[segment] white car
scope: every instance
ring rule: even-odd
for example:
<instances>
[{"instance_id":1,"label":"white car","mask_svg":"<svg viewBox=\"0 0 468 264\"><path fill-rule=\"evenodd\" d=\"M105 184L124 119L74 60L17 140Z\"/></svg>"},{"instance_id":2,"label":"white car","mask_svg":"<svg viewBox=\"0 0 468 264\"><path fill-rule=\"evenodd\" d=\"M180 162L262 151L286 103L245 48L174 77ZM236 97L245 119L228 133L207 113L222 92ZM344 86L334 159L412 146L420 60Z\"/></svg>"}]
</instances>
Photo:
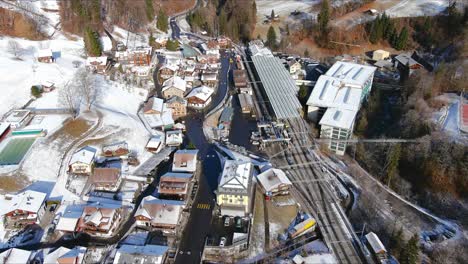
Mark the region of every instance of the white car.
<instances>
[{"instance_id":1,"label":"white car","mask_svg":"<svg viewBox=\"0 0 468 264\"><path fill-rule=\"evenodd\" d=\"M226 238L225 237L221 237L219 246L222 247L224 247L226 243Z\"/></svg>"}]
</instances>

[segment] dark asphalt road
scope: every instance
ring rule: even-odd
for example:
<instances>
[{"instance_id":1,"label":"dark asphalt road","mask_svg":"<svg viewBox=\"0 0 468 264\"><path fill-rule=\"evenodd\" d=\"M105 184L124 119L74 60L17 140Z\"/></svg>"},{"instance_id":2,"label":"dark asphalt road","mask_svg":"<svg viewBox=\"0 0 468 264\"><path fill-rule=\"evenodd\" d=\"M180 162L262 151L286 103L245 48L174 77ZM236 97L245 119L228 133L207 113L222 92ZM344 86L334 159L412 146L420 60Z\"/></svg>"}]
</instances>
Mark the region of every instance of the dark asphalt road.
<instances>
[{"instance_id":1,"label":"dark asphalt road","mask_svg":"<svg viewBox=\"0 0 468 264\"><path fill-rule=\"evenodd\" d=\"M171 18L170 21L170 25L172 32L172 38L175 39L179 39L180 37L180 29L176 22L174 18Z\"/></svg>"}]
</instances>

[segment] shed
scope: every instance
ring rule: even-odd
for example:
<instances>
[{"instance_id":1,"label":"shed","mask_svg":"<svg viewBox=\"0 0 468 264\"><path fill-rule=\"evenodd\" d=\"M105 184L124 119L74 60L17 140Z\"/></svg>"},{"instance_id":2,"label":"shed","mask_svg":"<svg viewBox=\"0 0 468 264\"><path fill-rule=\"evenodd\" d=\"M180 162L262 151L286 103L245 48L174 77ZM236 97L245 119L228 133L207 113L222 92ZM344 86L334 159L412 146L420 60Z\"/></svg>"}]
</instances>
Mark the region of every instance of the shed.
<instances>
[{"instance_id":1,"label":"shed","mask_svg":"<svg viewBox=\"0 0 468 264\"><path fill-rule=\"evenodd\" d=\"M373 52L373 56L372 59L376 61L383 60L384 60L390 57L390 53L388 51L382 50L376 50Z\"/></svg>"}]
</instances>

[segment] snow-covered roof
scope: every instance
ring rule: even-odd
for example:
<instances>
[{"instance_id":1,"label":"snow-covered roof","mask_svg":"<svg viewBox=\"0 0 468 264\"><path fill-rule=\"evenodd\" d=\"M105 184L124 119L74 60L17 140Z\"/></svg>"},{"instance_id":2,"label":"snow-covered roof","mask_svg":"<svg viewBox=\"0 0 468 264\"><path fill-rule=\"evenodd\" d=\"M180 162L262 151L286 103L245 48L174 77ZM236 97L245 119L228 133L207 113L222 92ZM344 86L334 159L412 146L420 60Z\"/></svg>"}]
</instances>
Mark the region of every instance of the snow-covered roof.
<instances>
[{"instance_id":1,"label":"snow-covered roof","mask_svg":"<svg viewBox=\"0 0 468 264\"><path fill-rule=\"evenodd\" d=\"M184 202L175 200L167 200L159 199L153 196L144 197L138 209L135 214L135 216L141 215L146 217L150 219L152 223L162 224L177 225L179 220L180 214L184 206Z\"/></svg>"},{"instance_id":2,"label":"snow-covered roof","mask_svg":"<svg viewBox=\"0 0 468 264\"><path fill-rule=\"evenodd\" d=\"M11 248L1 253L0 254L0 263L3 264L11 264L24 263L28 263L29 259L31 256L31 251L20 249L15 248Z\"/></svg>"},{"instance_id":3,"label":"snow-covered roof","mask_svg":"<svg viewBox=\"0 0 468 264\"><path fill-rule=\"evenodd\" d=\"M182 150L179 150L174 154L173 161L172 171L177 172L194 172L197 170L196 169L198 150L191 150L186 149Z\"/></svg>"},{"instance_id":4,"label":"snow-covered roof","mask_svg":"<svg viewBox=\"0 0 468 264\"><path fill-rule=\"evenodd\" d=\"M76 229L76 227L80 218L79 217L75 218L71 218L65 217L62 216L59 220L58 224L57 222L56 230L61 231L70 232L74 232Z\"/></svg>"},{"instance_id":5,"label":"snow-covered roof","mask_svg":"<svg viewBox=\"0 0 468 264\"><path fill-rule=\"evenodd\" d=\"M164 109L164 100L160 98L155 97L151 97L148 101L143 110L145 112L147 112L151 110L155 111L158 113L162 113Z\"/></svg>"},{"instance_id":6,"label":"snow-covered roof","mask_svg":"<svg viewBox=\"0 0 468 264\"><path fill-rule=\"evenodd\" d=\"M365 236L372 249L376 254L380 253L384 253L388 251L386 249L385 247L380 240L376 234L372 232L370 232Z\"/></svg>"},{"instance_id":7,"label":"snow-covered roof","mask_svg":"<svg viewBox=\"0 0 468 264\"><path fill-rule=\"evenodd\" d=\"M164 69L168 69L175 72L175 70L176 72L179 68L180 67L175 64L168 64L164 65L161 69L161 70Z\"/></svg>"},{"instance_id":8,"label":"snow-covered roof","mask_svg":"<svg viewBox=\"0 0 468 264\"><path fill-rule=\"evenodd\" d=\"M96 149L88 146L87 147L83 147L83 148L74 153L71 159L69 164L79 163L90 164L93 162L96 154Z\"/></svg>"},{"instance_id":9,"label":"snow-covered roof","mask_svg":"<svg viewBox=\"0 0 468 264\"><path fill-rule=\"evenodd\" d=\"M30 113L30 111L29 110L17 109L18 110L13 110L7 117L5 120L6 123L15 123L20 122L26 118Z\"/></svg>"},{"instance_id":10,"label":"snow-covered roof","mask_svg":"<svg viewBox=\"0 0 468 264\"><path fill-rule=\"evenodd\" d=\"M52 57L52 50L50 49L40 49L39 51L38 49L37 56L38 58L45 57Z\"/></svg>"},{"instance_id":11,"label":"snow-covered roof","mask_svg":"<svg viewBox=\"0 0 468 264\"><path fill-rule=\"evenodd\" d=\"M352 130L351 129L353 125L357 112L356 110L352 110L333 108L328 108L325 112L322 118L318 124L346 129Z\"/></svg>"},{"instance_id":12,"label":"snow-covered roof","mask_svg":"<svg viewBox=\"0 0 468 264\"><path fill-rule=\"evenodd\" d=\"M252 56L262 56L273 57L273 55L271 51L268 48L260 46L256 44L249 44L249 49L251 52Z\"/></svg>"},{"instance_id":13,"label":"snow-covered roof","mask_svg":"<svg viewBox=\"0 0 468 264\"><path fill-rule=\"evenodd\" d=\"M348 62L338 61L327 71L325 75L335 78L342 81L348 86L353 84L362 87L365 83L374 73L376 69L375 67L353 63Z\"/></svg>"},{"instance_id":14,"label":"snow-covered roof","mask_svg":"<svg viewBox=\"0 0 468 264\"><path fill-rule=\"evenodd\" d=\"M150 138L146 146L146 148L157 148L162 144L163 140L162 136L160 135L155 135Z\"/></svg>"},{"instance_id":15,"label":"snow-covered roof","mask_svg":"<svg viewBox=\"0 0 468 264\"><path fill-rule=\"evenodd\" d=\"M206 86L202 86L192 89L192 90L185 98L196 97L203 101L207 101L211 96L214 92L214 90L213 89Z\"/></svg>"},{"instance_id":16,"label":"snow-covered roof","mask_svg":"<svg viewBox=\"0 0 468 264\"><path fill-rule=\"evenodd\" d=\"M332 77L322 75L318 79L312 92L307 102L307 105L310 105L324 107L328 107L333 105L333 102L338 91L338 90L342 84L341 82Z\"/></svg>"},{"instance_id":17,"label":"snow-covered roof","mask_svg":"<svg viewBox=\"0 0 468 264\"><path fill-rule=\"evenodd\" d=\"M17 210L26 211L32 213L36 213L39 211L43 204L47 195L46 193L39 192L28 190L20 193L12 196L10 200L4 200L0 202L0 209L2 216L10 212Z\"/></svg>"},{"instance_id":18,"label":"snow-covered roof","mask_svg":"<svg viewBox=\"0 0 468 264\"><path fill-rule=\"evenodd\" d=\"M224 165L223 171L220 179L219 188L226 189L237 189L246 190L249 188L249 184L251 179L252 165L250 162L242 161L231 160L227 160Z\"/></svg>"},{"instance_id":19,"label":"snow-covered roof","mask_svg":"<svg viewBox=\"0 0 468 264\"><path fill-rule=\"evenodd\" d=\"M10 126L10 124L5 122L0 122L0 135L2 135Z\"/></svg>"},{"instance_id":20,"label":"snow-covered roof","mask_svg":"<svg viewBox=\"0 0 468 264\"><path fill-rule=\"evenodd\" d=\"M164 82L163 85L162 91L164 91L172 87L176 88L184 92L185 92L186 88L186 81L180 77L178 76L173 76Z\"/></svg>"},{"instance_id":21,"label":"snow-covered roof","mask_svg":"<svg viewBox=\"0 0 468 264\"><path fill-rule=\"evenodd\" d=\"M94 66L98 65L105 66L107 63L108 57L106 56L101 56L99 57L87 57L85 65L88 66L92 65Z\"/></svg>"},{"instance_id":22,"label":"snow-covered roof","mask_svg":"<svg viewBox=\"0 0 468 264\"><path fill-rule=\"evenodd\" d=\"M113 263L117 264L124 263L155 264L159 264L163 261L162 257L165 255L168 250L168 246L152 245L137 246L133 245L122 245L117 251Z\"/></svg>"},{"instance_id":23,"label":"snow-covered roof","mask_svg":"<svg viewBox=\"0 0 468 264\"><path fill-rule=\"evenodd\" d=\"M288 178L284 172L285 171L283 171L279 169L271 168L267 170L258 175L257 174L257 178L264 189L268 192L276 188L280 185L292 185L291 181Z\"/></svg>"},{"instance_id":24,"label":"snow-covered roof","mask_svg":"<svg viewBox=\"0 0 468 264\"><path fill-rule=\"evenodd\" d=\"M86 252L86 248L84 247L76 247L72 249L69 249L65 247L61 247L51 252L50 252L44 256L44 260L43 263L71 263L69 262L67 261L73 261L72 263L81 263Z\"/></svg>"},{"instance_id":25,"label":"snow-covered roof","mask_svg":"<svg viewBox=\"0 0 468 264\"><path fill-rule=\"evenodd\" d=\"M172 109L170 108L164 108L164 111L160 114L145 114L144 116L148 123L150 127L155 128L166 126L170 126L174 124L174 121L172 115Z\"/></svg>"},{"instance_id":26,"label":"snow-covered roof","mask_svg":"<svg viewBox=\"0 0 468 264\"><path fill-rule=\"evenodd\" d=\"M172 131L167 131L166 134L166 144L170 145L171 144L178 144L183 142L183 134L181 130L176 130Z\"/></svg>"},{"instance_id":27,"label":"snow-covered roof","mask_svg":"<svg viewBox=\"0 0 468 264\"><path fill-rule=\"evenodd\" d=\"M172 172L169 172L165 173L165 174L161 176L161 179L165 177L170 178L192 178L193 174L189 173L180 173Z\"/></svg>"}]
</instances>

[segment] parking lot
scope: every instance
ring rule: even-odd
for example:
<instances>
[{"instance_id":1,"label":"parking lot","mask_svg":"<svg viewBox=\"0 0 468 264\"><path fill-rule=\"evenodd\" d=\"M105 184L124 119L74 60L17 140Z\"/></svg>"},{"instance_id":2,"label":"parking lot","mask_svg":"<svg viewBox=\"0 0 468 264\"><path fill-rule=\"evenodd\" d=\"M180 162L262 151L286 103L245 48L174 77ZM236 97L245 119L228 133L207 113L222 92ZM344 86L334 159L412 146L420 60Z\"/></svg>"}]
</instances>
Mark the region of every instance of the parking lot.
<instances>
[{"instance_id":1,"label":"parking lot","mask_svg":"<svg viewBox=\"0 0 468 264\"><path fill-rule=\"evenodd\" d=\"M234 236L235 233L246 234L248 233L250 222L249 218L234 217L224 216L218 216L213 218L210 231L207 242L207 245L214 246L220 246L220 244L225 244L222 246L228 246L232 245ZM222 239L225 242L220 243Z\"/></svg>"}]
</instances>

